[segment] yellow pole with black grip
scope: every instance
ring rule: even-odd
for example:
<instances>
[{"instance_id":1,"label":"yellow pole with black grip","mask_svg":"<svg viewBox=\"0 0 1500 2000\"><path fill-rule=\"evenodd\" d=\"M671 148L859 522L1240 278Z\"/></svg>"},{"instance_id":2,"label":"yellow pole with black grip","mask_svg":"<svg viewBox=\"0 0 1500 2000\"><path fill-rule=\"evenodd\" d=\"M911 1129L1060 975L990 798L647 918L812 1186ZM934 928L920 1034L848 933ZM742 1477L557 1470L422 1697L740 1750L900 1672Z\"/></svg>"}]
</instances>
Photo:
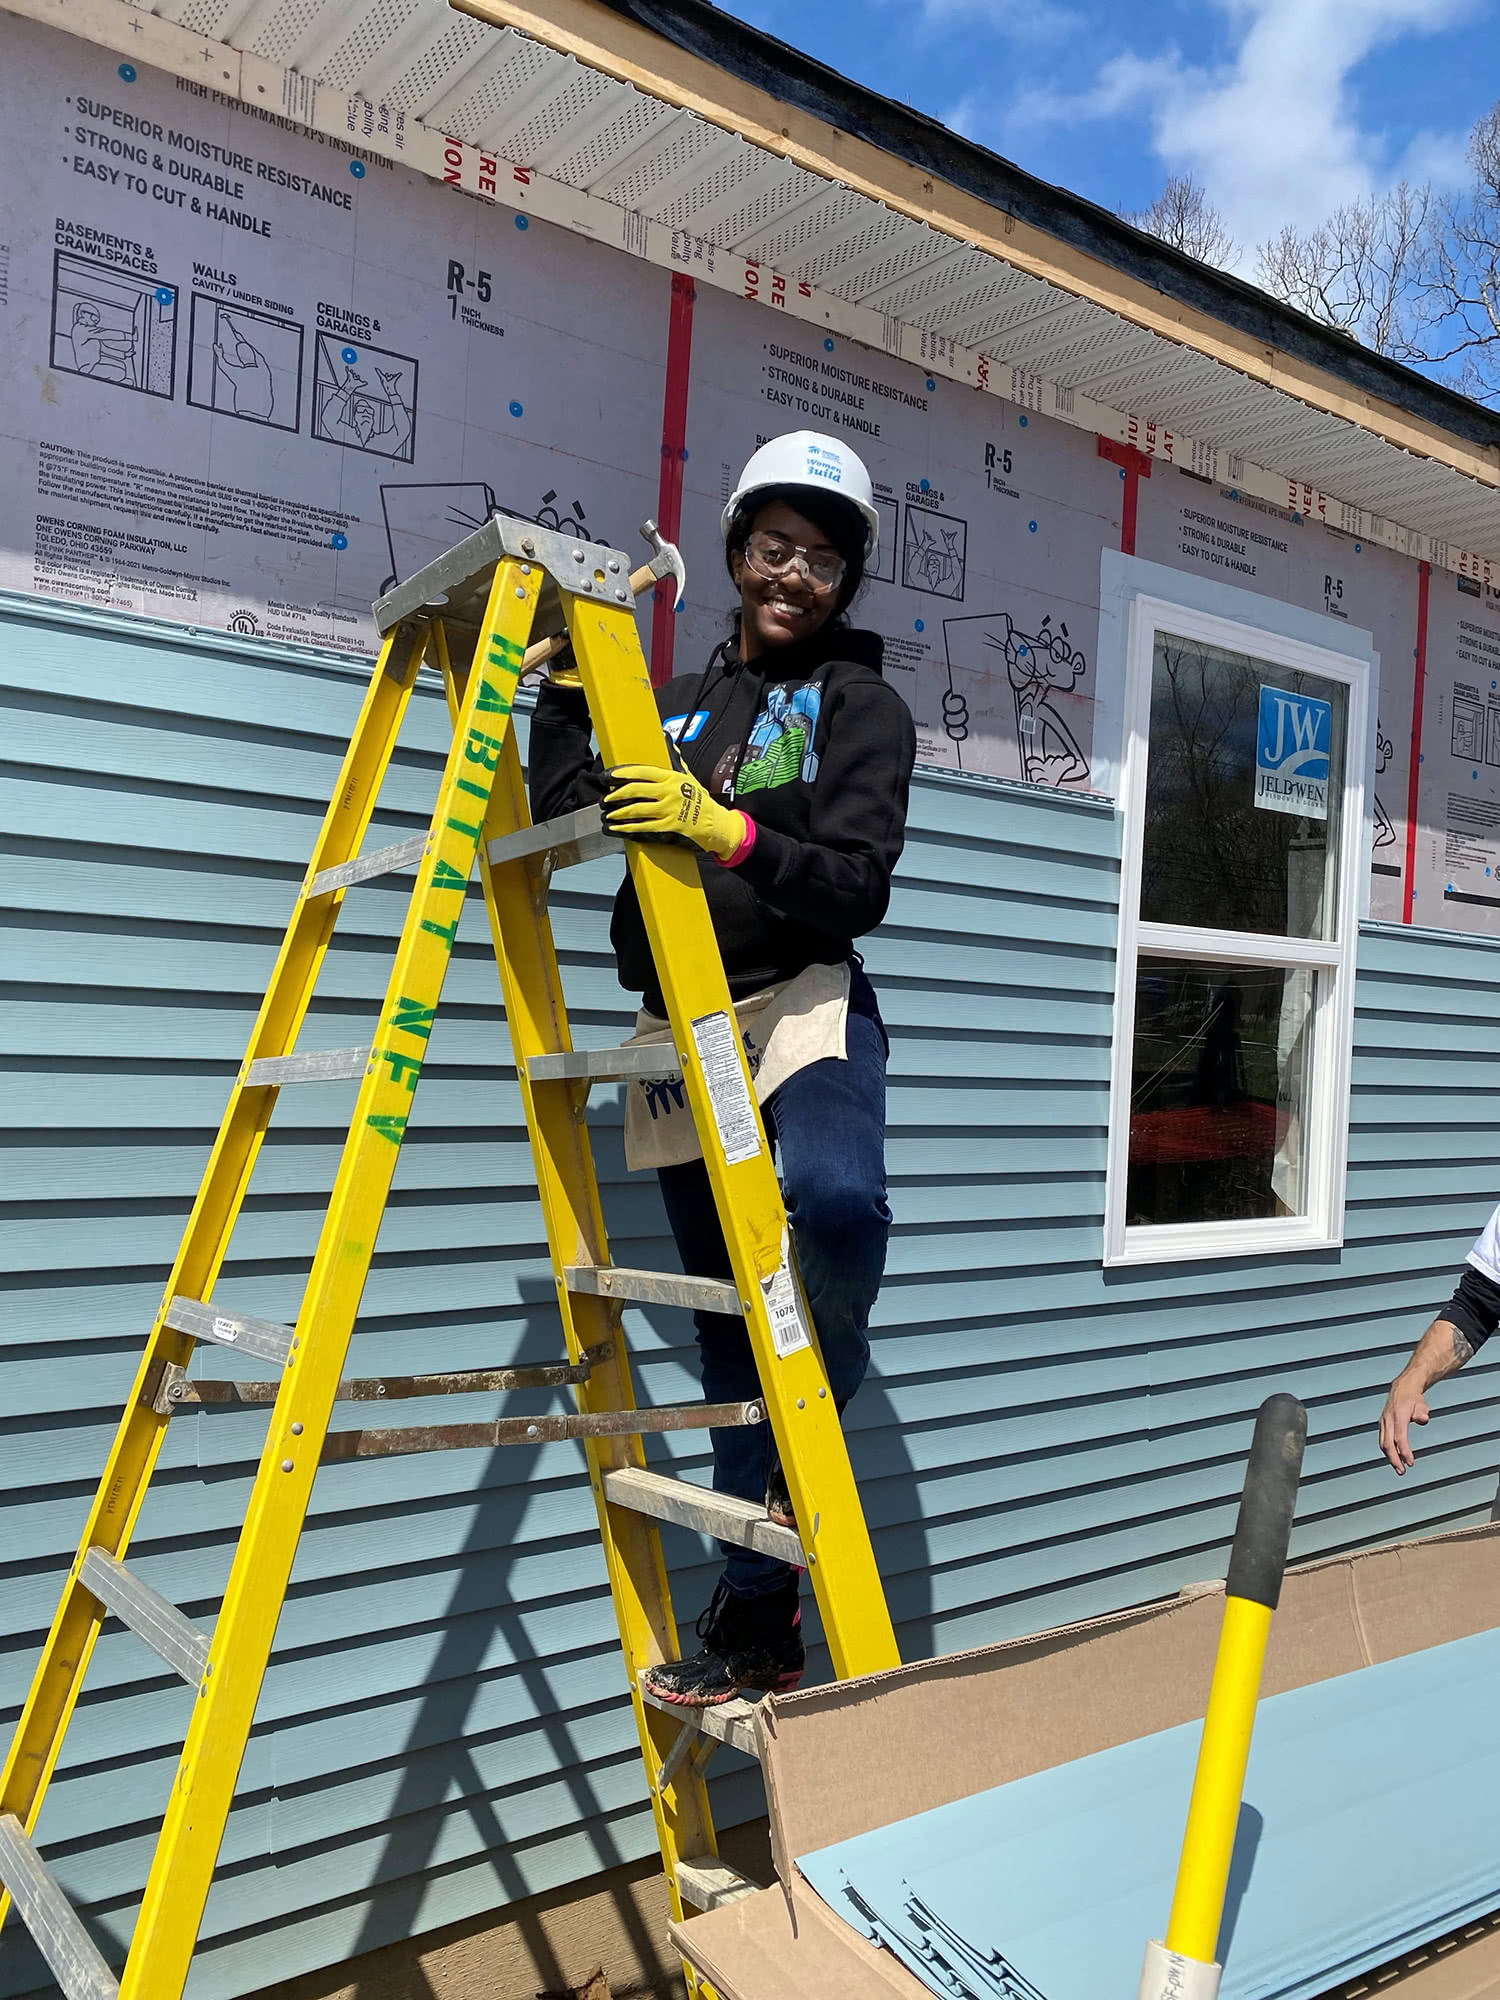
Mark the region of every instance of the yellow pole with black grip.
<instances>
[{"instance_id":1,"label":"yellow pole with black grip","mask_svg":"<svg viewBox=\"0 0 1500 2000\"><path fill-rule=\"evenodd\" d=\"M1272 1613L1277 1606L1287 1556L1306 1435L1306 1409L1289 1394L1268 1397L1257 1416L1226 1583L1226 1601L1166 1937L1149 1943L1137 2000L1215 2000L1221 1977L1216 1952Z\"/></svg>"}]
</instances>

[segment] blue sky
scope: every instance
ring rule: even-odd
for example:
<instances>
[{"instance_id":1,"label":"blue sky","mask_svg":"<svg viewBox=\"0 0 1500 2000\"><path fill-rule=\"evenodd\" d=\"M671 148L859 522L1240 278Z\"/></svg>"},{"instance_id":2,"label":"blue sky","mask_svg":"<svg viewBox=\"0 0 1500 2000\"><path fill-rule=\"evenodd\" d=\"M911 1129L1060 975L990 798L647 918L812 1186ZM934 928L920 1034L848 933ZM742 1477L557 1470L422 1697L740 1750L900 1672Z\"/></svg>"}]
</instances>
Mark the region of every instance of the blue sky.
<instances>
[{"instance_id":1,"label":"blue sky","mask_svg":"<svg viewBox=\"0 0 1500 2000\"><path fill-rule=\"evenodd\" d=\"M1343 202L1406 177L1451 183L1462 176L1464 137L1500 92L1500 0L1138 0L1128 8L1098 0L779 0L740 0L739 15L862 83L941 119L1032 172L1112 208L1145 206L1169 171L1190 172L1208 191L1241 242L1253 246L1288 221L1306 227Z\"/></svg>"}]
</instances>

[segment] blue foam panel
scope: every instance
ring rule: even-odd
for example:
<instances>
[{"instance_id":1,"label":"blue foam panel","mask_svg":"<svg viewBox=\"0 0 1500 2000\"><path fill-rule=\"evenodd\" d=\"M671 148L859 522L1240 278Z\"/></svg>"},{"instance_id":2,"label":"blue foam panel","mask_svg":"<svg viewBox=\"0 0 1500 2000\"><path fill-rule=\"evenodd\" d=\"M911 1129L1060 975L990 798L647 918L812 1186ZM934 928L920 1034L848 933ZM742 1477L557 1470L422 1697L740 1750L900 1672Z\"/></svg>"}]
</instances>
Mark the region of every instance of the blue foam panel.
<instances>
[{"instance_id":1,"label":"blue foam panel","mask_svg":"<svg viewBox=\"0 0 1500 2000\"><path fill-rule=\"evenodd\" d=\"M1500 1632L1488 1632L1267 1699L1259 1705L1219 1944L1223 2000L1313 2000L1334 1985L1500 1906ZM1054 1768L798 1858L799 1868L830 1907L867 1937L888 1946L932 1992L956 2000L1134 2000L1147 1939L1164 1935L1202 1725L1195 1722Z\"/></svg>"}]
</instances>

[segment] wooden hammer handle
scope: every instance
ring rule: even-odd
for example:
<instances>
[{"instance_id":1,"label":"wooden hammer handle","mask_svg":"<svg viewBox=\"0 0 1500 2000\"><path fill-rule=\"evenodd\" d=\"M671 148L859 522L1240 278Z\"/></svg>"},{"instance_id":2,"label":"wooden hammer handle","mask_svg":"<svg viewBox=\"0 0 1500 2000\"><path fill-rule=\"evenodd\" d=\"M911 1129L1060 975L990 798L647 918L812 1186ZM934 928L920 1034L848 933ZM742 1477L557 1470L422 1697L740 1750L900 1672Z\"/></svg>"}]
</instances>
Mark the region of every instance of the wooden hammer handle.
<instances>
[{"instance_id":1,"label":"wooden hammer handle","mask_svg":"<svg viewBox=\"0 0 1500 2000\"><path fill-rule=\"evenodd\" d=\"M561 652L568 643L566 634L557 634L530 646L523 657L522 672L541 666ZM639 596L658 581L648 563L631 574L628 580L632 596Z\"/></svg>"}]
</instances>

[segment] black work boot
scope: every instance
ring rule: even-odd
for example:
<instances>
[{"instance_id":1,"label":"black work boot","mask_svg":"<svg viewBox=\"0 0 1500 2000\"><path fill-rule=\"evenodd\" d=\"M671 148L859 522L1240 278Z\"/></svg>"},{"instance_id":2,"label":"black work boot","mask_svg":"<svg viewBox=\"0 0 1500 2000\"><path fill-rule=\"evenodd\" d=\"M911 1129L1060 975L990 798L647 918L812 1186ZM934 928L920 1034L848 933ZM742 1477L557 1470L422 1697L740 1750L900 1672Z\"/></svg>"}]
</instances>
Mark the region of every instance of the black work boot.
<instances>
[{"instance_id":1,"label":"black work boot","mask_svg":"<svg viewBox=\"0 0 1500 2000\"><path fill-rule=\"evenodd\" d=\"M782 1587L751 1597L738 1596L722 1580L696 1626L703 1648L691 1658L663 1663L647 1671L646 1686L660 1698L685 1707L707 1707L732 1700L742 1692L787 1691L798 1685L806 1665L798 1597L799 1580L795 1572Z\"/></svg>"}]
</instances>

